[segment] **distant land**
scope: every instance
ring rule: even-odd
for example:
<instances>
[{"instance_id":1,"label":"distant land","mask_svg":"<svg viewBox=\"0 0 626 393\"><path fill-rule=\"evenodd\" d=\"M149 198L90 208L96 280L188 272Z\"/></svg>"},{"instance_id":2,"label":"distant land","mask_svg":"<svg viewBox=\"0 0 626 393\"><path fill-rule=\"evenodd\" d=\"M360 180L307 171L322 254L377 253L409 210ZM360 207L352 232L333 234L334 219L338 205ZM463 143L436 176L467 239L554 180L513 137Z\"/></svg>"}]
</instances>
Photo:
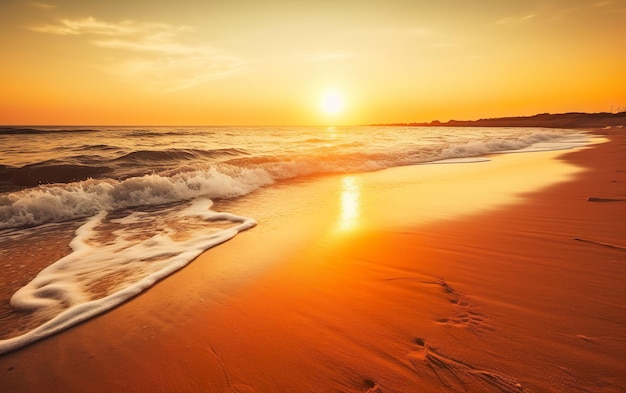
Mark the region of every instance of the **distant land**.
<instances>
[{"instance_id":1,"label":"distant land","mask_svg":"<svg viewBox=\"0 0 626 393\"><path fill-rule=\"evenodd\" d=\"M614 113L588 113L570 112L572 113L554 114L546 113L529 116L494 118L490 118L475 120L452 120L445 122L441 122L437 120L429 122L374 124L380 126L420 126L469 127L535 127L558 128L593 128L616 127L626 127L626 112Z\"/></svg>"}]
</instances>

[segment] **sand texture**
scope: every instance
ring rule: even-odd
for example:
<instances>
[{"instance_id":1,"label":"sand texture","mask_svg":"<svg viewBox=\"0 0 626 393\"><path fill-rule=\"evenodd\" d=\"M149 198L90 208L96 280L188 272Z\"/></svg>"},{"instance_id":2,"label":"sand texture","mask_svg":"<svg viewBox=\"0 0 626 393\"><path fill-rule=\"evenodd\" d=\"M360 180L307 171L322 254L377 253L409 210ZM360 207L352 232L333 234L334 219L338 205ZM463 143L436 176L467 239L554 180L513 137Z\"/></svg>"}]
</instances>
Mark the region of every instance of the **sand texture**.
<instances>
[{"instance_id":1,"label":"sand texture","mask_svg":"<svg viewBox=\"0 0 626 393\"><path fill-rule=\"evenodd\" d=\"M0 392L372 392L626 392L626 137L617 131L593 146L575 151L513 154L492 157L490 162L410 166L372 173L311 179L261 190L248 202L244 199L221 207L258 220L259 226L201 255L196 261L135 299L99 317L0 358Z\"/></svg>"}]
</instances>

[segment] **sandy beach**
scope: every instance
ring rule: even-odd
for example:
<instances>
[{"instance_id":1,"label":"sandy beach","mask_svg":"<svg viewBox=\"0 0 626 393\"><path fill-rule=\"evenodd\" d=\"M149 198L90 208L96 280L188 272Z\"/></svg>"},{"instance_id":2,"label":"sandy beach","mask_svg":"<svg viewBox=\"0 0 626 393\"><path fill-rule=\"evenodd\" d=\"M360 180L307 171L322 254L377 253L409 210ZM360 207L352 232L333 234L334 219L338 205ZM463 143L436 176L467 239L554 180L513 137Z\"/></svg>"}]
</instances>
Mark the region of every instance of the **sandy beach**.
<instances>
[{"instance_id":1,"label":"sandy beach","mask_svg":"<svg viewBox=\"0 0 626 393\"><path fill-rule=\"evenodd\" d=\"M215 203L218 210L229 210L236 202L238 214L257 218L260 225L203 254L187 267L122 306L61 333L0 358L0 390L6 392L373 392L626 392L626 291L623 281L626 276L626 143L623 130L599 130L592 146L576 150L495 155L484 162L405 166L376 172L312 178L257 191L254 199Z\"/></svg>"}]
</instances>

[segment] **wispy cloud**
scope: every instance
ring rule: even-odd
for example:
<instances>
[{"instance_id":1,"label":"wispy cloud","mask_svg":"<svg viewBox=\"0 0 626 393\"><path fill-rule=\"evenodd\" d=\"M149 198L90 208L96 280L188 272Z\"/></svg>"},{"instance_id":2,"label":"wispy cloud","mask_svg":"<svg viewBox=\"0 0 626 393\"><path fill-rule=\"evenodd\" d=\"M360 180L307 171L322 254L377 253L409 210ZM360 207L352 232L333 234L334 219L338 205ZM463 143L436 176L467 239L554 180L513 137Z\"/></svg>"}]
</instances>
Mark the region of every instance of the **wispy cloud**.
<instances>
[{"instance_id":1,"label":"wispy cloud","mask_svg":"<svg viewBox=\"0 0 626 393\"><path fill-rule=\"evenodd\" d=\"M209 46L183 42L184 34L194 30L188 26L179 26L161 23L151 23L128 20L114 23L99 20L92 17L75 19L64 19L55 24L50 24L32 27L29 29L42 33L66 36L84 36L91 45L112 51L108 57L113 59L110 63L99 68L135 80L141 80L169 90L176 90L189 88L211 80L226 78L242 71L244 62L238 57Z\"/></svg>"},{"instance_id":2,"label":"wispy cloud","mask_svg":"<svg viewBox=\"0 0 626 393\"><path fill-rule=\"evenodd\" d=\"M130 37L142 37L145 39L152 39L156 37L172 37L178 35L180 32L192 30L187 26L178 26L160 23L151 23L129 20L113 23L98 20L92 17L74 19L63 19L55 24L49 24L33 27L31 29L39 32L63 35L90 35Z\"/></svg>"},{"instance_id":3,"label":"wispy cloud","mask_svg":"<svg viewBox=\"0 0 626 393\"><path fill-rule=\"evenodd\" d=\"M520 16L522 17L516 16L506 17L495 22L495 24L500 25L517 25L522 23L527 22L536 17L536 14L526 14L528 15Z\"/></svg>"},{"instance_id":4,"label":"wispy cloud","mask_svg":"<svg viewBox=\"0 0 626 393\"><path fill-rule=\"evenodd\" d=\"M618 11L624 8L624 3L621 1L617 1L619 2L608 0L610 1L602 1L588 2L577 5L570 5L569 2L566 6L553 10L555 17L560 17L565 16L569 14L602 12L602 13Z\"/></svg>"},{"instance_id":5,"label":"wispy cloud","mask_svg":"<svg viewBox=\"0 0 626 393\"><path fill-rule=\"evenodd\" d=\"M596 7L606 7L611 5L615 2L613 1L599 1L594 3L593 5Z\"/></svg>"},{"instance_id":6,"label":"wispy cloud","mask_svg":"<svg viewBox=\"0 0 626 393\"><path fill-rule=\"evenodd\" d=\"M31 7L38 8L46 10L48 10L56 8L56 6L51 4L36 1L32 1L26 4Z\"/></svg>"},{"instance_id":7,"label":"wispy cloud","mask_svg":"<svg viewBox=\"0 0 626 393\"><path fill-rule=\"evenodd\" d=\"M524 24L532 20L553 21L565 20L572 17L595 17L599 18L610 14L623 12L626 10L626 6L623 1L607 0L602 1L563 1L547 2L531 10L526 15L508 16L496 21L495 24L505 26L515 26Z\"/></svg>"}]
</instances>

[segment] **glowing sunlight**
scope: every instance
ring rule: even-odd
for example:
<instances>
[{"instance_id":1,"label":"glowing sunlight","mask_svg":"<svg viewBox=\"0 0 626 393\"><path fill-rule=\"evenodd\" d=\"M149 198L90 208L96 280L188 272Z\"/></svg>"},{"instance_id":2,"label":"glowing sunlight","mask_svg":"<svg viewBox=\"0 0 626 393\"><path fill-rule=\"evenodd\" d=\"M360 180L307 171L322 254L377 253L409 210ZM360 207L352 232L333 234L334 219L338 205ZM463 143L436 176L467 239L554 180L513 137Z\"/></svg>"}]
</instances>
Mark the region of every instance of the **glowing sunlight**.
<instances>
[{"instance_id":1,"label":"glowing sunlight","mask_svg":"<svg viewBox=\"0 0 626 393\"><path fill-rule=\"evenodd\" d=\"M330 115L335 115L340 113L344 110L345 104L344 97L342 93L336 90L329 90L324 93L321 99L321 108L324 113Z\"/></svg>"},{"instance_id":2,"label":"glowing sunlight","mask_svg":"<svg viewBox=\"0 0 626 393\"><path fill-rule=\"evenodd\" d=\"M347 176L342 179L342 185L340 197L340 213L338 225L338 229L342 231L347 231L353 229L357 225L360 213L360 187L355 176Z\"/></svg>"}]
</instances>

